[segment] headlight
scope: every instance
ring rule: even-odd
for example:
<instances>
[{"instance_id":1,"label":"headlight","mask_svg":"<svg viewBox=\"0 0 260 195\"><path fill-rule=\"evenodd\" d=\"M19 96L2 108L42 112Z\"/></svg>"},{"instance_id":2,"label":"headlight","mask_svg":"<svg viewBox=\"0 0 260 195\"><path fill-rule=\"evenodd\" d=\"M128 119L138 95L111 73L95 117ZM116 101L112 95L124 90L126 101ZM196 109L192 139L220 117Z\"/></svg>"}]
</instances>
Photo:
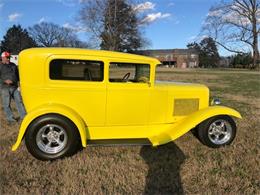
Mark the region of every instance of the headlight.
<instances>
[{"instance_id":1,"label":"headlight","mask_svg":"<svg viewBox=\"0 0 260 195\"><path fill-rule=\"evenodd\" d=\"M212 107L214 105L220 105L221 103L220 99L216 98L213 98L211 102Z\"/></svg>"}]
</instances>

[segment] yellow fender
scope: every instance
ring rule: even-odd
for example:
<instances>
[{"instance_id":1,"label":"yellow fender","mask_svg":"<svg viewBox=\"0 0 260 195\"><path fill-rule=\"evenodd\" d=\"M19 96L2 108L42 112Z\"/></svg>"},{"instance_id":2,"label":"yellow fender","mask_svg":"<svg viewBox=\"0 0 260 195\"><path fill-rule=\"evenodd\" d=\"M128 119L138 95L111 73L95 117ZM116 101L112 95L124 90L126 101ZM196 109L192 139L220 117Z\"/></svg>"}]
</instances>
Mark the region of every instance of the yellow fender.
<instances>
[{"instance_id":1,"label":"yellow fender","mask_svg":"<svg viewBox=\"0 0 260 195\"><path fill-rule=\"evenodd\" d=\"M82 145L84 147L86 147L87 141L87 135L86 128L85 124L82 119L75 111L68 107L64 105L56 104L46 104L48 105L43 105L34 109L27 114L23 120L21 124L19 132L16 143L12 146L12 151L16 151L19 146L22 140L27 128L32 121L36 118L45 114L51 114L49 113L59 114L67 117L68 118L75 124L79 131L81 139Z\"/></svg>"},{"instance_id":2,"label":"yellow fender","mask_svg":"<svg viewBox=\"0 0 260 195\"><path fill-rule=\"evenodd\" d=\"M167 143L176 139L183 135L202 122L207 119L214 116L221 115L228 115L233 116L238 118L242 118L240 114L240 113L233 109L227 107L221 106L211 106L193 113L190 115L186 117L179 122L173 124L169 124L167 128L153 136L149 137L149 139L151 142L153 146L155 146Z\"/></svg>"}]
</instances>

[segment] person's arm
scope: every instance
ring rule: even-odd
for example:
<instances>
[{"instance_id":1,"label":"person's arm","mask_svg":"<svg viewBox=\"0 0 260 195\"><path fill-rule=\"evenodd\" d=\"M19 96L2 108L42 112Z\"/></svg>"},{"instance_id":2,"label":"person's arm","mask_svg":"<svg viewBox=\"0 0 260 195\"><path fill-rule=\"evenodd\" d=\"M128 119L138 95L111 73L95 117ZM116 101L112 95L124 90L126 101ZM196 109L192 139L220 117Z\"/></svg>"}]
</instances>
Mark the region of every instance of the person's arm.
<instances>
[{"instance_id":1,"label":"person's arm","mask_svg":"<svg viewBox=\"0 0 260 195\"><path fill-rule=\"evenodd\" d=\"M2 80L2 68L3 64L0 64L0 80Z\"/></svg>"},{"instance_id":2,"label":"person's arm","mask_svg":"<svg viewBox=\"0 0 260 195\"><path fill-rule=\"evenodd\" d=\"M3 81L2 80L2 72L1 74L2 70L2 64L0 64L0 89L1 89Z\"/></svg>"},{"instance_id":3,"label":"person's arm","mask_svg":"<svg viewBox=\"0 0 260 195\"><path fill-rule=\"evenodd\" d=\"M17 80L17 82L18 84L20 80L19 75L19 71L17 66L15 64L15 72Z\"/></svg>"},{"instance_id":4,"label":"person's arm","mask_svg":"<svg viewBox=\"0 0 260 195\"><path fill-rule=\"evenodd\" d=\"M17 88L18 86L17 90L20 91L20 82L19 71L18 66L15 65L16 69L15 70L17 81Z\"/></svg>"}]
</instances>

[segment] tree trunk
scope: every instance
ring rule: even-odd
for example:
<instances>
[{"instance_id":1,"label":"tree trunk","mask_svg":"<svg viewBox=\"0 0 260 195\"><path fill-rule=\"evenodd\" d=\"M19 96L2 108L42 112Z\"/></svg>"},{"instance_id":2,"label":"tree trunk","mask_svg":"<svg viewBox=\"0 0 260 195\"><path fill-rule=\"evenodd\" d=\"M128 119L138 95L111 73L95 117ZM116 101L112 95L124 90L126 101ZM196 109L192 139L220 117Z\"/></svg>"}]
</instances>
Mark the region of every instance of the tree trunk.
<instances>
[{"instance_id":1,"label":"tree trunk","mask_svg":"<svg viewBox=\"0 0 260 195\"><path fill-rule=\"evenodd\" d=\"M253 53L253 68L259 69L260 64L259 59L260 61L259 57L258 42L258 35L259 33L257 27L257 12L256 1L253 1L252 6L253 6L252 13L253 13L252 16L252 25L253 41L252 45Z\"/></svg>"},{"instance_id":2,"label":"tree trunk","mask_svg":"<svg viewBox=\"0 0 260 195\"><path fill-rule=\"evenodd\" d=\"M253 68L255 68L259 70L260 70L260 61L259 57L258 44L257 33L255 37L254 35L253 48Z\"/></svg>"}]
</instances>

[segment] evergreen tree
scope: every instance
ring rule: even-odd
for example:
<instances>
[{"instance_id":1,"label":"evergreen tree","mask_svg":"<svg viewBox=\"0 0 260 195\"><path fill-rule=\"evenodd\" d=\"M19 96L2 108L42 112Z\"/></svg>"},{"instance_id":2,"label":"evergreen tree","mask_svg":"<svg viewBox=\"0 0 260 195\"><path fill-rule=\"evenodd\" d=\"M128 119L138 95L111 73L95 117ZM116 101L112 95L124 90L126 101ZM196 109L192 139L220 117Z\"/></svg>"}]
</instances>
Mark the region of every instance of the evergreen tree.
<instances>
[{"instance_id":1,"label":"evergreen tree","mask_svg":"<svg viewBox=\"0 0 260 195\"><path fill-rule=\"evenodd\" d=\"M220 56L219 56L217 47L215 41L210 37L206 37L208 38L204 38L200 43L201 51L200 61L200 65L204 67L217 67L218 65L219 59L220 61Z\"/></svg>"},{"instance_id":2,"label":"evergreen tree","mask_svg":"<svg viewBox=\"0 0 260 195\"><path fill-rule=\"evenodd\" d=\"M17 54L24 49L28 48L35 47L37 46L35 42L29 35L26 29L24 29L19 25L13 25L12 27L8 29L6 34L3 38L3 41L1 41L1 52L6 51L7 51L13 54Z\"/></svg>"},{"instance_id":3,"label":"evergreen tree","mask_svg":"<svg viewBox=\"0 0 260 195\"><path fill-rule=\"evenodd\" d=\"M246 53L244 54L239 54L232 56L231 63L232 66L236 68L236 67L243 68L250 68L250 66L253 62L253 59L250 53Z\"/></svg>"},{"instance_id":4,"label":"evergreen tree","mask_svg":"<svg viewBox=\"0 0 260 195\"><path fill-rule=\"evenodd\" d=\"M187 48L191 49L195 49L198 52L199 56L199 66L202 67L217 67L219 62L220 58L216 44L214 40L210 37L207 37L203 39L199 44L195 42L187 44Z\"/></svg>"}]
</instances>

